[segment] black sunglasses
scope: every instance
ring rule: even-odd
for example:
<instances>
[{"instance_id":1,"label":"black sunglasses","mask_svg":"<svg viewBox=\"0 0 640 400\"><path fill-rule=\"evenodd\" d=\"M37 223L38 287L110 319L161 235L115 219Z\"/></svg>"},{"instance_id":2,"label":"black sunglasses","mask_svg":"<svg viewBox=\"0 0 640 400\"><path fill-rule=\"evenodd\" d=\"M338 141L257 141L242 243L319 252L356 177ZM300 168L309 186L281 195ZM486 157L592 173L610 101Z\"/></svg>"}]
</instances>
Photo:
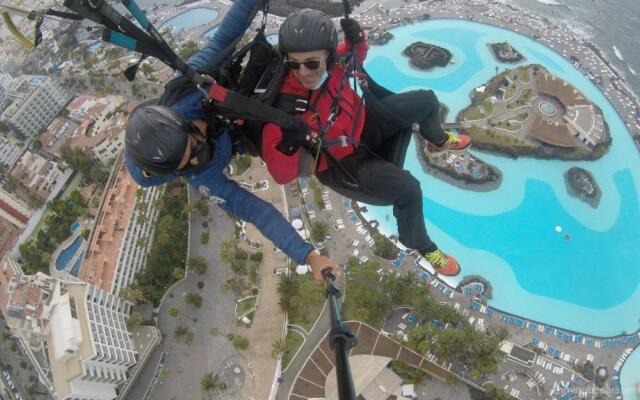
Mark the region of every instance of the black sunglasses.
<instances>
[{"instance_id":1,"label":"black sunglasses","mask_svg":"<svg viewBox=\"0 0 640 400\"><path fill-rule=\"evenodd\" d=\"M190 152L189 159L190 160L197 157L205 150L205 146L207 146L206 140L205 140L197 135L198 130L196 126L192 124L193 131L187 134L194 139L195 143L191 148ZM185 169L190 165L187 163L184 167L176 169L180 171Z\"/></svg>"},{"instance_id":2,"label":"black sunglasses","mask_svg":"<svg viewBox=\"0 0 640 400\"><path fill-rule=\"evenodd\" d=\"M320 66L321 61L317 60L312 60L301 62L286 59L283 63L290 69L295 70L299 70L301 66L302 65L303 65L309 70L315 70L319 68Z\"/></svg>"}]
</instances>

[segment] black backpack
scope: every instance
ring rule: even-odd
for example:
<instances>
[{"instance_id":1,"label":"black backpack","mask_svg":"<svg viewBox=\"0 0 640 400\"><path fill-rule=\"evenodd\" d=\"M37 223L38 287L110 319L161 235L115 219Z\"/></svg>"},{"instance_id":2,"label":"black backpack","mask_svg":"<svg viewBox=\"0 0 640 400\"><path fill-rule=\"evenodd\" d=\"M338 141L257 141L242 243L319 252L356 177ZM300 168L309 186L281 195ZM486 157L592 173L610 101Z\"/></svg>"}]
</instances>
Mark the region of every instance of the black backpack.
<instances>
[{"instance_id":1,"label":"black backpack","mask_svg":"<svg viewBox=\"0 0 640 400\"><path fill-rule=\"evenodd\" d=\"M282 61L282 56L267 40L263 30L259 30L256 36L247 44L233 54L228 61L220 66L214 71L205 71L215 78L217 83L228 90L246 97L253 101L250 105L240 97L229 104L219 102L211 100L203 102L203 108L207 121L211 128L209 132L216 132L225 127L229 128L235 141L242 144L246 152L253 156L261 156L261 134L264 124L272 119L262 118L258 115L254 115L253 111L275 112L273 108L277 99L279 90L287 73L286 67ZM160 100L161 105L170 106L189 94L198 89L192 81L183 75L172 80L165 85L165 90ZM266 107L256 107L261 105Z\"/></svg>"}]
</instances>

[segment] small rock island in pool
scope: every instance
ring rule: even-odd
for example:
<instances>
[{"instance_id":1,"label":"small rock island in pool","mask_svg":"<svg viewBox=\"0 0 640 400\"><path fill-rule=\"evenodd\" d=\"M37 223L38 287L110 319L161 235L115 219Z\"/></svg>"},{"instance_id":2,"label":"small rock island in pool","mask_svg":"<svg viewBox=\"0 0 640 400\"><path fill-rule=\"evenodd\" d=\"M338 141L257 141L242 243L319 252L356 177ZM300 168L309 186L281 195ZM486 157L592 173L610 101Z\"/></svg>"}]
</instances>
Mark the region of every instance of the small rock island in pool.
<instances>
[{"instance_id":1,"label":"small rock island in pool","mask_svg":"<svg viewBox=\"0 0 640 400\"><path fill-rule=\"evenodd\" d=\"M403 50L403 55L409 57L411 65L422 70L429 70L435 67L444 67L451 62L452 56L450 52L447 49L423 42L415 42Z\"/></svg>"},{"instance_id":2,"label":"small rock island in pool","mask_svg":"<svg viewBox=\"0 0 640 400\"><path fill-rule=\"evenodd\" d=\"M393 39L394 35L385 29L379 28L375 28L367 33L367 40L370 45L386 45L389 41Z\"/></svg>"},{"instance_id":3,"label":"small rock island in pool","mask_svg":"<svg viewBox=\"0 0 640 400\"><path fill-rule=\"evenodd\" d=\"M572 196L580 199L584 201L594 208L597 208L599 204L601 196L601 191L593 175L586 170L578 167L572 167L564 174L565 182L567 186L568 193Z\"/></svg>"},{"instance_id":4,"label":"small rock island in pool","mask_svg":"<svg viewBox=\"0 0 640 400\"><path fill-rule=\"evenodd\" d=\"M499 43L493 43L489 45L492 52L494 56L499 62L504 63L517 63L525 59L524 58L523 55L513 48L510 43L504 42Z\"/></svg>"}]
</instances>

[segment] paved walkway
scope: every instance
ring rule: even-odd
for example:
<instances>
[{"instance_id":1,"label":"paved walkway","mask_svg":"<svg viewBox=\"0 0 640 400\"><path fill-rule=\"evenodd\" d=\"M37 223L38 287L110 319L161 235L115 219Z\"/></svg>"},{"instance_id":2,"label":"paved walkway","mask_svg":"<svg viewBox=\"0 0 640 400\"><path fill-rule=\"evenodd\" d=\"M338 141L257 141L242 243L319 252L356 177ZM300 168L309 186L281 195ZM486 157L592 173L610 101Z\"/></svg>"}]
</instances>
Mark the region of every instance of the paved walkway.
<instances>
[{"instance_id":1,"label":"paved walkway","mask_svg":"<svg viewBox=\"0 0 640 400\"><path fill-rule=\"evenodd\" d=\"M245 353L249 363L249 378L245 388L246 399L264 399L268 398L275 377L276 365L277 360L272 357L272 344L282 337L284 322L284 315L278 304L278 296L276 291L278 280L277 276L272 275L273 269L286 265L287 259L283 252L273 253L273 244L260 233L253 225L247 224L246 231L249 239L262 243L263 259L260 268L259 304L250 328L240 328L239 333L249 339L250 347ZM258 159L253 159L253 165L240 180L253 183L269 178L266 168L261 167ZM283 205L280 187L270 182L270 190L254 193L266 201L270 198L272 203L278 210L282 211Z\"/></svg>"},{"instance_id":2,"label":"paved walkway","mask_svg":"<svg viewBox=\"0 0 640 400\"><path fill-rule=\"evenodd\" d=\"M202 276L192 272L169 290L158 312L158 327L165 338L151 357L149 361L128 397L130 399L142 399L146 391L150 386L149 399L166 400L201 397L200 379L206 373L223 373L226 366L231 364L239 366L243 370L247 368L246 362L224 335L236 332L235 315L235 300L232 293L223 294L219 288L231 275L230 267L219 260L220 243L228 238L233 230L231 220L216 206L210 206L209 216L203 219L195 213L191 214L190 256L203 256L208 262L208 272ZM192 334L191 344L186 344L174 339L174 331L178 325L187 327ZM188 306L183 296L191 292L199 293L202 297L202 307L198 309ZM229 388L227 398L245 399L241 393L242 382L237 383L230 380L227 384ZM204 245L200 243L200 233L206 230L210 232L209 243ZM180 309L180 317L174 317L169 314L169 310L174 307ZM210 334L213 328L218 329L219 335L215 337ZM201 224L205 219L209 224L205 229ZM198 282L204 283L203 289L198 289Z\"/></svg>"}]
</instances>

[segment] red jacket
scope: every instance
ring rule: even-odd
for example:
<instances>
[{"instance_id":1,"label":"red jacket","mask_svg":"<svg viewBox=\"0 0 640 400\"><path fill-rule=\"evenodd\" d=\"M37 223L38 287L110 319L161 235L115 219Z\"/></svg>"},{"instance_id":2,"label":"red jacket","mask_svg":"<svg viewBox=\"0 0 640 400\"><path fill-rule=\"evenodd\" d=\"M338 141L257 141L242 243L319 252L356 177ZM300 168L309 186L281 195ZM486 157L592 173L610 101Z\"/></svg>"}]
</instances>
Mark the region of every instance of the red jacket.
<instances>
[{"instance_id":1,"label":"red jacket","mask_svg":"<svg viewBox=\"0 0 640 400\"><path fill-rule=\"evenodd\" d=\"M290 156L285 155L276 149L282 138L282 133L279 126L269 122L263 127L262 144L262 155L269 171L277 183L284 184L293 181L298 175L299 167L302 149ZM365 108L363 104L356 122L356 112L362 100L347 81L343 90L339 105L339 111L335 121L326 133L325 140L330 141L338 140L343 135L349 136L353 133L353 139L358 142L363 128L365 117ZM331 69L326 88L318 100L320 89L311 92L310 103L315 105L323 125L328 120L331 104L340 86L345 72L344 68L336 63ZM310 91L303 87L292 71L289 71L280 90L281 93L292 94L307 97ZM357 145L350 144L346 146L335 145L326 149L337 159L341 159L355 152ZM313 131L318 132L319 128L314 112L310 110L299 116L307 123ZM362 63L366 57L368 46L367 41L353 45L357 59ZM336 56L344 55L349 49L350 44L343 41L336 48ZM321 172L327 169L327 162L324 155L321 154L317 171ZM308 160L308 156L302 158Z\"/></svg>"}]
</instances>

